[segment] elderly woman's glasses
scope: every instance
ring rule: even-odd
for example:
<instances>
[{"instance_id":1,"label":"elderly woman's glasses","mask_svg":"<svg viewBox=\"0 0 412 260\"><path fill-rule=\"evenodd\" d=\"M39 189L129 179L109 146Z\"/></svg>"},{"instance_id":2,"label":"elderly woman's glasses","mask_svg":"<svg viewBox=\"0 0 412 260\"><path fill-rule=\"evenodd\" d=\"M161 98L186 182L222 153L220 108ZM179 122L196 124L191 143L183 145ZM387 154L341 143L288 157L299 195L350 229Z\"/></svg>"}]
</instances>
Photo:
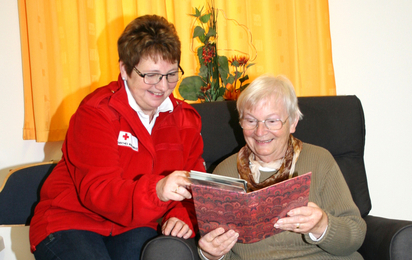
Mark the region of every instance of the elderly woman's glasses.
<instances>
[{"instance_id":1,"label":"elderly woman's glasses","mask_svg":"<svg viewBox=\"0 0 412 260\"><path fill-rule=\"evenodd\" d=\"M259 122L260 122L264 123L267 129L272 130L280 130L286 122L287 121L289 117L288 117L283 121L279 119L268 119L260 121L254 118L242 118L240 121L240 126L245 130L253 130L257 128Z\"/></svg>"},{"instance_id":2,"label":"elderly woman's glasses","mask_svg":"<svg viewBox=\"0 0 412 260\"><path fill-rule=\"evenodd\" d=\"M151 85L155 85L161 81L163 77L166 77L167 82L170 83L176 83L181 77L184 73L183 69L179 66L179 68L177 71L165 74L155 73L149 73L143 74L135 67L134 66L134 71L141 77L142 77L145 83Z\"/></svg>"}]
</instances>

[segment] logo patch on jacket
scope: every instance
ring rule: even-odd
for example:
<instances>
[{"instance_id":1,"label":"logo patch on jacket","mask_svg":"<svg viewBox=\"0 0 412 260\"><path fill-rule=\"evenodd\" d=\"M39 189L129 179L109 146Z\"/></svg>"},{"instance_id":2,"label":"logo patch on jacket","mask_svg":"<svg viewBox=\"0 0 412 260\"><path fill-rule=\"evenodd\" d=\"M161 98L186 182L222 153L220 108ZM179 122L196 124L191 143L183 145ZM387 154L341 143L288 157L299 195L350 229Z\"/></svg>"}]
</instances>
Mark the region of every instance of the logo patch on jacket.
<instances>
[{"instance_id":1,"label":"logo patch on jacket","mask_svg":"<svg viewBox=\"0 0 412 260\"><path fill-rule=\"evenodd\" d=\"M126 146L131 148L136 151L138 151L138 139L130 133L122 131L119 132L118 141L118 145L121 146Z\"/></svg>"}]
</instances>

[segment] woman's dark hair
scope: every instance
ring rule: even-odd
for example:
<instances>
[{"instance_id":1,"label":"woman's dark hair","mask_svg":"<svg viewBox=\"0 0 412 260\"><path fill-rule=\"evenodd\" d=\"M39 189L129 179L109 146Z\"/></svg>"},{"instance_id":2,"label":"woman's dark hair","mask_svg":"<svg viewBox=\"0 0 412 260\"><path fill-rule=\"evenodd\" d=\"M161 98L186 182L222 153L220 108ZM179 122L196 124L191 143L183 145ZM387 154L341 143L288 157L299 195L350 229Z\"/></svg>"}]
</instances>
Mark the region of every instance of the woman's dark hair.
<instances>
[{"instance_id":1,"label":"woman's dark hair","mask_svg":"<svg viewBox=\"0 0 412 260\"><path fill-rule=\"evenodd\" d=\"M146 15L137 18L128 24L118 40L118 48L119 60L123 62L128 76L132 73L134 67L139 63L142 58L150 58L156 62L159 57L171 63L180 63L181 51L181 44L175 28L173 24L168 22L165 18L155 15Z\"/></svg>"}]
</instances>

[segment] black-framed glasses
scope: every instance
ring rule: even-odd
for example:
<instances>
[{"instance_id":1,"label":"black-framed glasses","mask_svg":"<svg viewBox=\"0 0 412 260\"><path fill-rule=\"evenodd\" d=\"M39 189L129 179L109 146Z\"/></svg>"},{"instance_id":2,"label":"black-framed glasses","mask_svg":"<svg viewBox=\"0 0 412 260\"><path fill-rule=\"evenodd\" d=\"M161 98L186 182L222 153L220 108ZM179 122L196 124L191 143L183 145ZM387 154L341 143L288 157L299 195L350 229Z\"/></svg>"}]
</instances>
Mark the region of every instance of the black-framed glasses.
<instances>
[{"instance_id":1,"label":"black-framed glasses","mask_svg":"<svg viewBox=\"0 0 412 260\"><path fill-rule=\"evenodd\" d=\"M244 118L240 119L240 126L245 130L253 130L257 128L259 122L260 122L264 123L267 129L272 130L280 130L286 122L287 121L289 117L288 117L283 121L280 119L269 119L263 120L261 121L251 117L247 117L249 118Z\"/></svg>"},{"instance_id":2,"label":"black-framed glasses","mask_svg":"<svg viewBox=\"0 0 412 260\"><path fill-rule=\"evenodd\" d=\"M158 83L162 80L163 77L166 77L167 82L170 83L176 83L181 77L184 73L183 69L182 69L179 64L179 67L177 71L168 73L167 74L153 73L149 73L143 74L135 67L134 66L134 71L141 77L142 77L145 83L150 85L154 85Z\"/></svg>"}]
</instances>

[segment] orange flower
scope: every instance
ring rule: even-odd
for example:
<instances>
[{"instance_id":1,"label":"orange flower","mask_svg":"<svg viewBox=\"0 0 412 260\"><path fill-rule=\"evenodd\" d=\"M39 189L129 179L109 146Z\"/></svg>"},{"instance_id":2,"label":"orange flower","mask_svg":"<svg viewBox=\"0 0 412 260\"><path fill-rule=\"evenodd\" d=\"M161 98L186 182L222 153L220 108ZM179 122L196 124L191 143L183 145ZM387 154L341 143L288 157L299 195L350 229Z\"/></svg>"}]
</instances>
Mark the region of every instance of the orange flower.
<instances>
[{"instance_id":1,"label":"orange flower","mask_svg":"<svg viewBox=\"0 0 412 260\"><path fill-rule=\"evenodd\" d=\"M226 90L223 96L224 99L227 100L237 100L238 96L240 95L240 91L239 89L235 89L233 85L231 83L227 83L226 88Z\"/></svg>"},{"instance_id":2,"label":"orange flower","mask_svg":"<svg viewBox=\"0 0 412 260\"><path fill-rule=\"evenodd\" d=\"M207 93L205 92L211 88L211 84L209 83L208 82L207 86L204 87L200 87L200 89L203 93Z\"/></svg>"},{"instance_id":3,"label":"orange flower","mask_svg":"<svg viewBox=\"0 0 412 260\"><path fill-rule=\"evenodd\" d=\"M229 62L230 62L232 66L238 67L239 66L243 66L247 64L249 60L249 57L243 56L235 56L237 55L233 56L230 60L229 58Z\"/></svg>"}]
</instances>

